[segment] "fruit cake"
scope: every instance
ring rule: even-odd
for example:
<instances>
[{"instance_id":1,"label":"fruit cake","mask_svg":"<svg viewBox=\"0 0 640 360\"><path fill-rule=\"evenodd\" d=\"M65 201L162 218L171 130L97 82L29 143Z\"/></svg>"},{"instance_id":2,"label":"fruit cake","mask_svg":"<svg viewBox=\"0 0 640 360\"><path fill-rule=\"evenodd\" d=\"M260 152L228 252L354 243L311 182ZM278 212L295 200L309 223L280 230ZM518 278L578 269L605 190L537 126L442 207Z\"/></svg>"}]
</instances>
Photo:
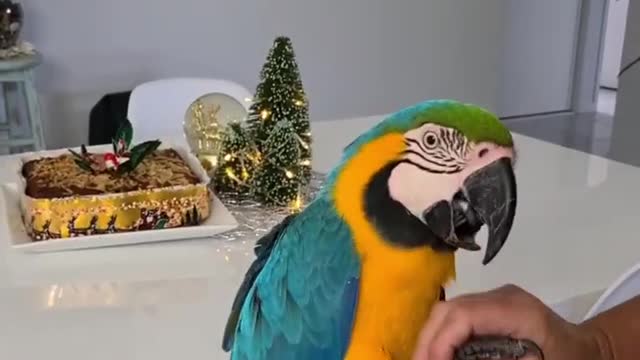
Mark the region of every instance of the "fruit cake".
<instances>
[{"instance_id":1,"label":"fruit cake","mask_svg":"<svg viewBox=\"0 0 640 360\"><path fill-rule=\"evenodd\" d=\"M185 161L190 155L186 152L179 152L172 148L157 149L158 145L147 148L144 156L137 156L133 148L133 154L125 151L89 153L83 145L81 154L74 151L53 156L44 156L23 161L21 170L24 182L24 193L22 201L23 217L29 233L34 241L81 236L197 225L207 218L211 211L210 190L207 177L197 161ZM125 166L128 162L137 162L126 171L118 171L118 165Z\"/></svg>"}]
</instances>

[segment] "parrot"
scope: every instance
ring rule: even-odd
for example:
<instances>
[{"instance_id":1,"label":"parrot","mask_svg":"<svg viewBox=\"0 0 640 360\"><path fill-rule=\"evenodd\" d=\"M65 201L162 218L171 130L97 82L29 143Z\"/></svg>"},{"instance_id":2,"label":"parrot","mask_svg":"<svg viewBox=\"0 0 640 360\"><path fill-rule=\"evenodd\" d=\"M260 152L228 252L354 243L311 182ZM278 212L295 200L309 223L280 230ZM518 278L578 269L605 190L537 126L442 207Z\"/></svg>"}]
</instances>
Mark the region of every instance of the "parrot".
<instances>
[{"instance_id":1,"label":"parrot","mask_svg":"<svg viewBox=\"0 0 640 360\"><path fill-rule=\"evenodd\" d=\"M328 174L321 190L303 210L288 215L255 243L255 257L248 269L233 301L222 340L222 347L233 360L408 360L412 358L420 332L435 303L446 300L445 287L456 278L455 255L458 250L477 251L482 249L474 237L484 225L489 231L482 264L489 264L505 244L514 222L517 200L516 180L514 170L515 152L512 134L495 115L480 106L450 99L430 99L407 107L384 118L345 147L339 162ZM456 358L462 360L491 359L517 359L530 355L542 357L540 348L531 340L495 337L476 337L457 349Z\"/></svg>"}]
</instances>

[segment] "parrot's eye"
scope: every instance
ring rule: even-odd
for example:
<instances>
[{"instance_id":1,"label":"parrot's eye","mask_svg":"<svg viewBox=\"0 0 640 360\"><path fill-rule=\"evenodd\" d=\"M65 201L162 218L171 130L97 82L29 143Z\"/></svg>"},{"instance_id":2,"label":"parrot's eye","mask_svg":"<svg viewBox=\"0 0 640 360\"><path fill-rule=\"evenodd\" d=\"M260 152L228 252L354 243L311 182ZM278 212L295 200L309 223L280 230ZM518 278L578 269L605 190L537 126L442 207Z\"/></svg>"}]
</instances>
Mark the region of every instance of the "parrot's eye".
<instances>
[{"instance_id":1,"label":"parrot's eye","mask_svg":"<svg viewBox=\"0 0 640 360\"><path fill-rule=\"evenodd\" d=\"M438 137L434 132L428 131L430 132L426 132L423 138L423 142L425 146L429 149L431 149L435 148L438 144Z\"/></svg>"},{"instance_id":2,"label":"parrot's eye","mask_svg":"<svg viewBox=\"0 0 640 360\"><path fill-rule=\"evenodd\" d=\"M450 174L458 172L462 170L465 164L465 155L468 148L468 144L466 139L458 130L451 128L447 128L432 124L425 124L421 128L408 132L405 138L406 148L404 151L405 157L404 162L412 164L421 169L429 172Z\"/></svg>"}]
</instances>

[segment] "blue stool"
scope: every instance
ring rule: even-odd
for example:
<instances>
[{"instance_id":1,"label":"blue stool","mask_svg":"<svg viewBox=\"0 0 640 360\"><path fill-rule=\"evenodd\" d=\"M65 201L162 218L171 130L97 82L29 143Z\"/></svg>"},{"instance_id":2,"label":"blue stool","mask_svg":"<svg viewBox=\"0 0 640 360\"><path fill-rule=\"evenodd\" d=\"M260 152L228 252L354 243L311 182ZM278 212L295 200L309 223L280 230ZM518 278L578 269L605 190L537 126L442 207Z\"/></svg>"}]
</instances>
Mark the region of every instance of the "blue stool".
<instances>
[{"instance_id":1,"label":"blue stool","mask_svg":"<svg viewBox=\"0 0 640 360\"><path fill-rule=\"evenodd\" d=\"M41 62L41 55L37 53L33 55L27 55L12 59L0 60L0 85L2 90L4 103L4 114L0 113L0 153L3 149L8 149L9 153L20 152L28 148L34 151L44 150L45 146L43 129L41 121L39 103L34 81L34 70ZM21 99L26 105L26 124L21 124L11 112L19 107ZM28 125L28 129L21 134L16 134L16 129L24 125ZM11 85L15 85L18 97L13 97L9 90Z\"/></svg>"}]
</instances>

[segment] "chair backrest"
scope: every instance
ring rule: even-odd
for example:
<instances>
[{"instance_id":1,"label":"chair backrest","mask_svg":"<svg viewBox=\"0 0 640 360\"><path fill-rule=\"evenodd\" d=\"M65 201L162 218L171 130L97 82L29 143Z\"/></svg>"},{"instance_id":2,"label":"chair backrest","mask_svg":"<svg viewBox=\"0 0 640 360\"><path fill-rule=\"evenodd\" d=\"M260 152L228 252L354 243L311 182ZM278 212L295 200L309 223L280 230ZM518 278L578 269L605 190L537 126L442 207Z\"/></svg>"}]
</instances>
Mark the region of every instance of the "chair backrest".
<instances>
[{"instance_id":1,"label":"chair backrest","mask_svg":"<svg viewBox=\"0 0 640 360\"><path fill-rule=\"evenodd\" d=\"M595 316L631 299L636 296L640 295L640 262L631 268L614 282L600 297L596 303L591 308L585 317L586 320Z\"/></svg>"},{"instance_id":2,"label":"chair backrest","mask_svg":"<svg viewBox=\"0 0 640 360\"><path fill-rule=\"evenodd\" d=\"M224 93L240 101L247 110L251 103L246 100L252 96L246 88L234 82L220 79L190 78L168 78L144 83L138 86L132 91L129 101L127 117L134 127L134 141L144 141L151 138L172 137L183 133L183 122L190 105L201 96L213 93Z\"/></svg>"}]
</instances>

